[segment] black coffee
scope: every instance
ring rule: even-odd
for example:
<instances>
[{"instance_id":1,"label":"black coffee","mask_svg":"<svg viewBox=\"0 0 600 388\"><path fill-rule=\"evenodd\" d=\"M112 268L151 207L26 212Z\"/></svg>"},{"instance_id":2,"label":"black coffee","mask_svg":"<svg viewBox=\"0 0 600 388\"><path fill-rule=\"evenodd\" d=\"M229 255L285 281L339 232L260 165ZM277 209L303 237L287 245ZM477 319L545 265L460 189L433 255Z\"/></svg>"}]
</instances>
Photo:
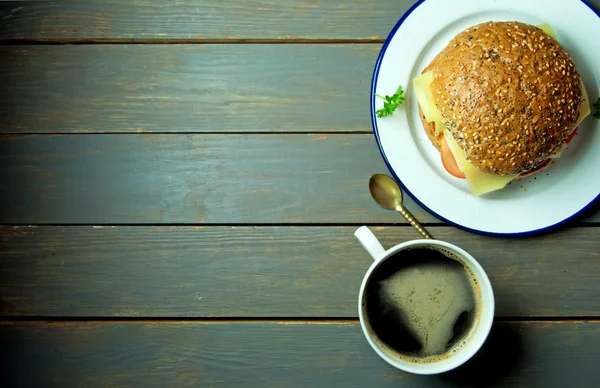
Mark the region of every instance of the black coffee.
<instances>
[{"instance_id":1,"label":"black coffee","mask_svg":"<svg viewBox=\"0 0 600 388\"><path fill-rule=\"evenodd\" d=\"M363 305L368 324L378 341L401 358L405 358L415 362L435 361L455 351L465 342L476 320L479 299L475 294L476 286L474 277L453 253L430 248L422 247L402 251L389 258L375 269L365 291Z\"/></svg>"}]
</instances>

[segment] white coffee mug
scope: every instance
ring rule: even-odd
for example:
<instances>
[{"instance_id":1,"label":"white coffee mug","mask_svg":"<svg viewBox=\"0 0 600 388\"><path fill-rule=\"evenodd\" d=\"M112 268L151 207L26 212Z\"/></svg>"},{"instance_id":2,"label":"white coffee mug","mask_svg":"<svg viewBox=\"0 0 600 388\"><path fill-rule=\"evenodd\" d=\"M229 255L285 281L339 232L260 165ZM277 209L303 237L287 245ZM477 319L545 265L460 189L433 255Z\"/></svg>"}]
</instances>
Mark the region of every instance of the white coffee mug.
<instances>
[{"instance_id":1,"label":"white coffee mug","mask_svg":"<svg viewBox=\"0 0 600 388\"><path fill-rule=\"evenodd\" d=\"M355 231L355 235L361 244L373 258L374 262L368 270L362 282L360 290L358 304L359 316L362 329L369 343L376 353L391 365L407 372L426 375L442 373L453 369L461 365L474 356L484 343L490 331L493 321L495 308L493 290L487 275L478 262L468 253L462 249L452 244L438 240L421 239L408 241L397 245L388 250L384 249L378 240L365 225ZM431 246L450 251L457 255L470 270L476 279L481 301L481 310L478 314L479 319L475 322L469 339L465 345L452 354L448 355L439 361L427 363L409 362L395 356L378 344L366 326L363 300L366 287L375 269L386 260L398 252L414 246L426 247Z\"/></svg>"}]
</instances>

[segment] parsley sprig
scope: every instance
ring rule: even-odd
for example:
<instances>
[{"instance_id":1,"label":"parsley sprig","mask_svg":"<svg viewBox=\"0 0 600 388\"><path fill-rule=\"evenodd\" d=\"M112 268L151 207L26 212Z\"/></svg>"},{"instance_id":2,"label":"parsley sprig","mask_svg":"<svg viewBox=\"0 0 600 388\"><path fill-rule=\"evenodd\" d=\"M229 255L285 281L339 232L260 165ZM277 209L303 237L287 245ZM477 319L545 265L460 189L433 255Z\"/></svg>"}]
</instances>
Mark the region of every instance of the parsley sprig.
<instances>
[{"instance_id":1,"label":"parsley sprig","mask_svg":"<svg viewBox=\"0 0 600 388\"><path fill-rule=\"evenodd\" d=\"M385 117L389 115L392 115L399 105L403 103L405 99L403 96L403 89L401 84L397 89L396 93L391 96L387 95L384 97L378 94L374 94L378 97L384 100L384 107L376 111L377 117Z\"/></svg>"},{"instance_id":2,"label":"parsley sprig","mask_svg":"<svg viewBox=\"0 0 600 388\"><path fill-rule=\"evenodd\" d=\"M596 111L593 115L596 119L600 119L600 97L599 97L596 102L593 106L594 107Z\"/></svg>"}]
</instances>

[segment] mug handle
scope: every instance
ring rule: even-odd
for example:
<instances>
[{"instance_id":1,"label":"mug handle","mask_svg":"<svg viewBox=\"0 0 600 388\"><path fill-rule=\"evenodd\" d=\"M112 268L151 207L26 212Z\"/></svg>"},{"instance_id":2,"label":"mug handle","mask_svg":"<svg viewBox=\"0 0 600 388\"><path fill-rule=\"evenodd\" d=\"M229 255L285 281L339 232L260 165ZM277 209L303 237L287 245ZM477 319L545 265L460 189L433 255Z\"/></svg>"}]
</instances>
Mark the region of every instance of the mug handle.
<instances>
[{"instance_id":1,"label":"mug handle","mask_svg":"<svg viewBox=\"0 0 600 388\"><path fill-rule=\"evenodd\" d=\"M356 230L354 234L355 236L363 247L372 257L376 261L382 258L386 253L386 251L376 237L370 230L367 226L362 226Z\"/></svg>"}]
</instances>

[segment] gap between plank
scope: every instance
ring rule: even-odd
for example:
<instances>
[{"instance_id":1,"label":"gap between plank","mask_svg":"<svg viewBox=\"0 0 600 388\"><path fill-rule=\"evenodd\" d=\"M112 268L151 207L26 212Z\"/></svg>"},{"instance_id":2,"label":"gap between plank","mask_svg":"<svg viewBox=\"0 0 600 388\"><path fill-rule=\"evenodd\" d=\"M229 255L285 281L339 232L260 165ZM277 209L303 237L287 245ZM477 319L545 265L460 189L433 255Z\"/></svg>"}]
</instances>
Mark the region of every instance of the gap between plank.
<instances>
[{"instance_id":1,"label":"gap between plank","mask_svg":"<svg viewBox=\"0 0 600 388\"><path fill-rule=\"evenodd\" d=\"M82 38L64 39L24 38L0 39L0 45L94 45L157 45L180 44L217 44L221 45L228 44L380 44L384 43L385 39L308 39L304 38L290 39L215 39L183 38L163 39L141 38L143 39L131 38L130 39L124 38L88 39Z\"/></svg>"},{"instance_id":2,"label":"gap between plank","mask_svg":"<svg viewBox=\"0 0 600 388\"><path fill-rule=\"evenodd\" d=\"M359 134L363 135L373 134L373 130L363 130L315 131L226 131L182 131L172 132L144 130L139 131L120 131L110 132L106 131L86 132L0 132L0 137L25 136L50 136L85 135L276 135L274 136L291 134L298 135L336 135Z\"/></svg>"},{"instance_id":3,"label":"gap between plank","mask_svg":"<svg viewBox=\"0 0 600 388\"><path fill-rule=\"evenodd\" d=\"M358 227L362 226L377 227L398 227L413 228L410 224L406 223L396 222L383 223L379 222L375 223L363 222L333 223L0 223L0 227L28 228L45 227L96 227L100 228L121 227L235 227L273 227L277 228L284 227ZM585 221L575 225L560 227L552 230L551 232L556 232L566 229L594 227L600 226L600 221ZM421 222L421 225L433 227L455 227L441 221L436 222Z\"/></svg>"},{"instance_id":4,"label":"gap between plank","mask_svg":"<svg viewBox=\"0 0 600 388\"><path fill-rule=\"evenodd\" d=\"M103 223L0 223L0 227L26 228L47 227L94 227L98 228L123 227L234 227L259 227L264 228L272 227L276 228L287 227L358 227L362 226L377 227L403 227L412 228L411 224L398 222L382 223L355 223L350 223L109 223L111 224ZM451 225L440 222L420 222L424 226L438 227L442 226L447 227L453 227ZM575 227L590 226L595 226L588 223L575 226Z\"/></svg>"},{"instance_id":5,"label":"gap between plank","mask_svg":"<svg viewBox=\"0 0 600 388\"><path fill-rule=\"evenodd\" d=\"M300 317L288 318L284 317L256 318L231 317L227 318L159 317L58 317L36 316L16 316L12 317L4 317L0 318L0 325L29 324L41 323L52 324L102 323L113 324L137 323L152 324L170 324L185 323L208 324L236 324L259 323L286 324L344 324L353 325L359 323L359 319L352 317L340 317L336 318L320 317ZM538 322L542 323L546 322L553 323L600 323L600 316L562 316L526 317L503 317L499 316L494 318L494 323L505 322Z\"/></svg>"}]
</instances>

